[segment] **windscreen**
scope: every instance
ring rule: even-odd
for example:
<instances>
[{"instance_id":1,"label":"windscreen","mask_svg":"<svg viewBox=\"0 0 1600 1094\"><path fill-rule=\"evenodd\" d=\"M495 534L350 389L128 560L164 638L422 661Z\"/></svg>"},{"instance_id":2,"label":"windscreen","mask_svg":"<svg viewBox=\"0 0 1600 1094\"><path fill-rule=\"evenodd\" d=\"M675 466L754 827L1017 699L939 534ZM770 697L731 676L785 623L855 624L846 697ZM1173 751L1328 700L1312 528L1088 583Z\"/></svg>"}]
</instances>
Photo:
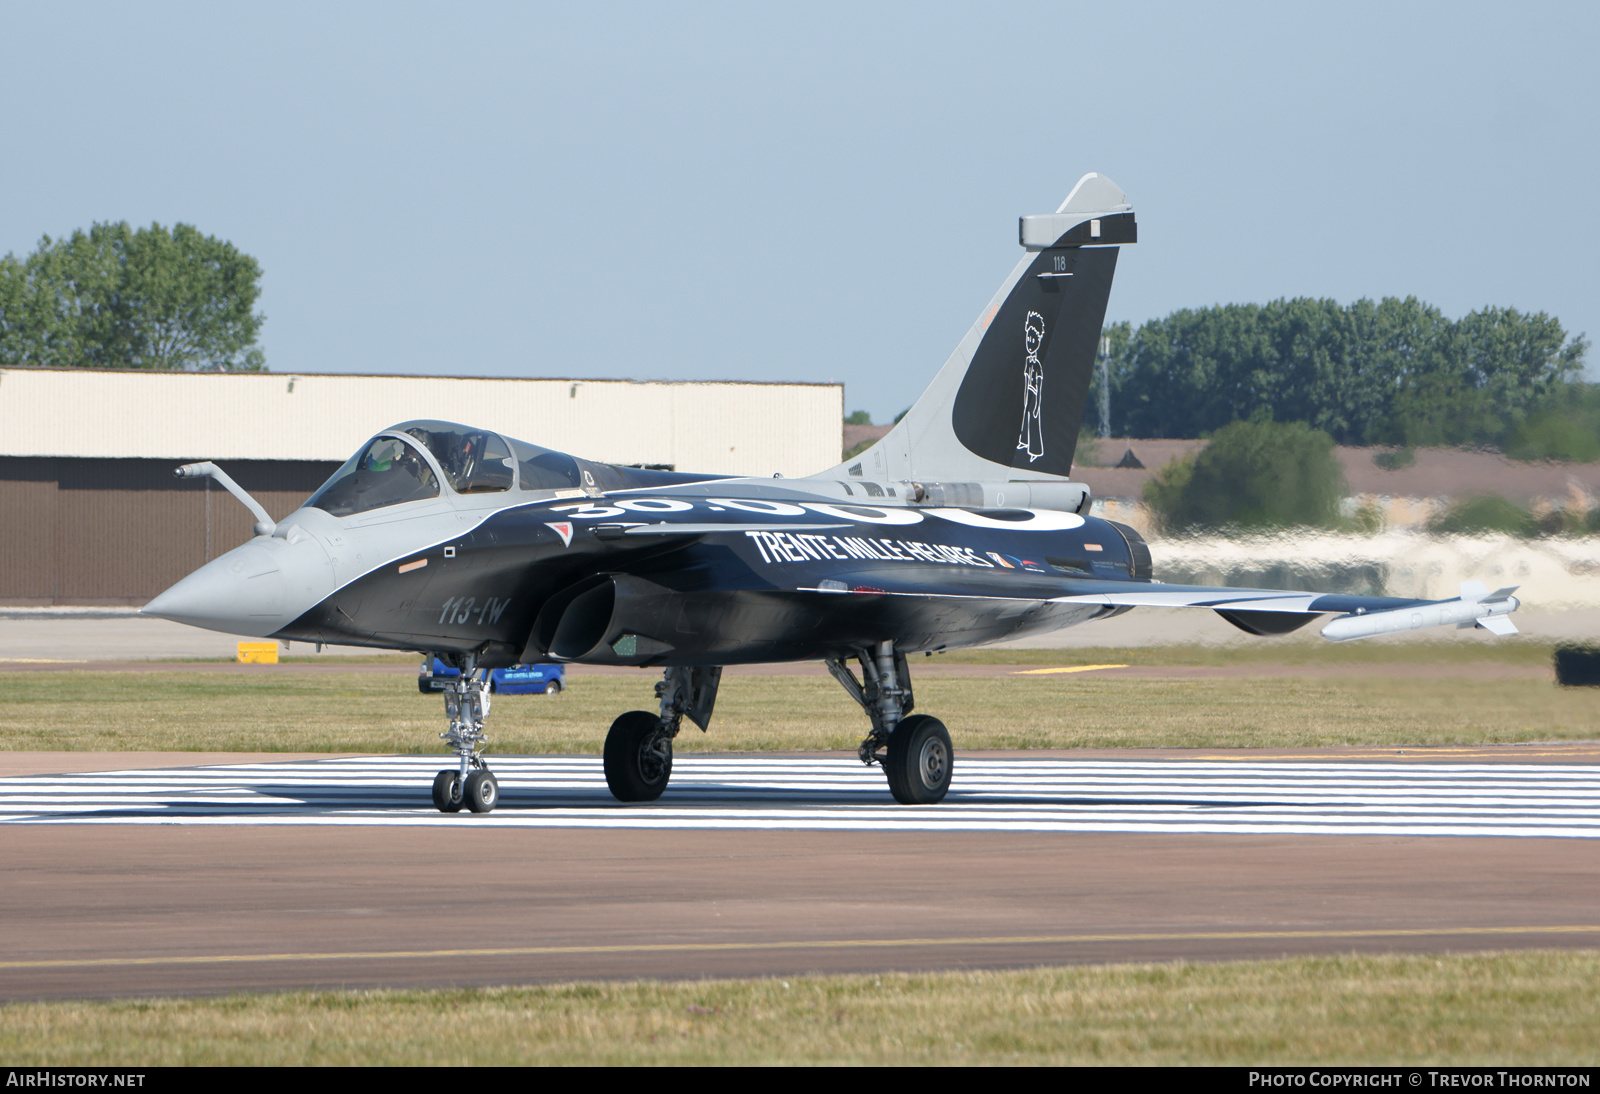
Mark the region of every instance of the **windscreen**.
<instances>
[{"instance_id":1,"label":"windscreen","mask_svg":"<svg viewBox=\"0 0 1600 1094\"><path fill-rule=\"evenodd\" d=\"M504 440L494 433L440 423L432 426L409 426L404 431L425 445L438 461L452 490L460 494L502 491L510 489L514 480L511 454Z\"/></svg>"},{"instance_id":2,"label":"windscreen","mask_svg":"<svg viewBox=\"0 0 1600 1094\"><path fill-rule=\"evenodd\" d=\"M305 504L338 516L347 516L401 503L438 497L440 492L436 476L420 453L398 437L379 437L346 462Z\"/></svg>"}]
</instances>

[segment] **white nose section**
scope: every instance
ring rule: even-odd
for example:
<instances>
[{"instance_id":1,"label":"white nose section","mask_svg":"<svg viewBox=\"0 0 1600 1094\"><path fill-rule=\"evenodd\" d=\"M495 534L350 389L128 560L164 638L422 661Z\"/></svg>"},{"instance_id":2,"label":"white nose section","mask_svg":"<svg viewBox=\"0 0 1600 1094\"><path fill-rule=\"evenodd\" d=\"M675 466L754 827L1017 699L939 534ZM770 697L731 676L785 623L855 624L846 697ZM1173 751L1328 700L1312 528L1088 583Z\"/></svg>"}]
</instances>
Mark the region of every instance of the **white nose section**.
<instances>
[{"instance_id":1,"label":"white nose section","mask_svg":"<svg viewBox=\"0 0 1600 1094\"><path fill-rule=\"evenodd\" d=\"M234 634L261 637L271 635L297 618L331 591L331 573L325 553L312 540L295 546L262 537L211 561L155 598L142 609L142 613L194 626Z\"/></svg>"}]
</instances>

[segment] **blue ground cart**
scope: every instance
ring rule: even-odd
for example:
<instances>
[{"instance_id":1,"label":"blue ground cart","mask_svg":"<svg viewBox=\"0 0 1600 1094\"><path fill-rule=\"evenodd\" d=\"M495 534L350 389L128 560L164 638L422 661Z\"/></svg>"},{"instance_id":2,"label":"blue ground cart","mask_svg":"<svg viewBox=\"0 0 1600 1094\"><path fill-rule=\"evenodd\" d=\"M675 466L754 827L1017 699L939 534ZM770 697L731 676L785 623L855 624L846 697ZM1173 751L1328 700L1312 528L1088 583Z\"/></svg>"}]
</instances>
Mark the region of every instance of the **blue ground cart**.
<instances>
[{"instance_id":1,"label":"blue ground cart","mask_svg":"<svg viewBox=\"0 0 1600 1094\"><path fill-rule=\"evenodd\" d=\"M491 691L501 695L524 694L558 694L565 687L565 666L558 664L529 664L490 670ZM459 670L448 666L435 657L424 662L418 676L419 691L425 694L443 690L444 680L461 675Z\"/></svg>"}]
</instances>

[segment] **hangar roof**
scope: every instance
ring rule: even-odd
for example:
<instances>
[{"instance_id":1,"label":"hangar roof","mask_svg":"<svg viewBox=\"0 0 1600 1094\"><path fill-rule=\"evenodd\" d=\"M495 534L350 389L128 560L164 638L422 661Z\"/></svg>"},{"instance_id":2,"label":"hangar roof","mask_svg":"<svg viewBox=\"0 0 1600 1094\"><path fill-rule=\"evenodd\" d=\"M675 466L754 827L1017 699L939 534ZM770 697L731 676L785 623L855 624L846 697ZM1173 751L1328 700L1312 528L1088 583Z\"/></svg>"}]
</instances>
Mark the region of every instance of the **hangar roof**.
<instances>
[{"instance_id":1,"label":"hangar roof","mask_svg":"<svg viewBox=\"0 0 1600 1094\"><path fill-rule=\"evenodd\" d=\"M344 460L369 436L393 423L420 418L455 420L604 463L673 465L679 470L723 474L800 476L837 464L842 444L843 388L841 384L683 382L265 373L195 373L72 369L0 368L0 456L208 459Z\"/></svg>"}]
</instances>

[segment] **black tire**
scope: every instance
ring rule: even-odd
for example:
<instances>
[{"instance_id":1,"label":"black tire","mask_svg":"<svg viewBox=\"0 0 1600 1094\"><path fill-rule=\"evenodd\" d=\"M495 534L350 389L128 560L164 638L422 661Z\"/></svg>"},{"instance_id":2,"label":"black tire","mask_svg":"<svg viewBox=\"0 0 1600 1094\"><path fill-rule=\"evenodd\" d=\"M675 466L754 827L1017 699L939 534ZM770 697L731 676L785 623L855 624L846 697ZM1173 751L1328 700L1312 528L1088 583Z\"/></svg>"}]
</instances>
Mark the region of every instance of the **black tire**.
<instances>
[{"instance_id":1,"label":"black tire","mask_svg":"<svg viewBox=\"0 0 1600 1094\"><path fill-rule=\"evenodd\" d=\"M644 711L632 711L619 716L612 724L606 738L603 755L604 768L607 784L616 799L624 803L651 801L658 799L669 782L672 763L670 738L665 738L665 759L654 751L646 751L646 746L651 745L660 728L660 720L656 714Z\"/></svg>"},{"instance_id":2,"label":"black tire","mask_svg":"<svg viewBox=\"0 0 1600 1094\"><path fill-rule=\"evenodd\" d=\"M455 813L460 811L464 803L463 797L457 795L456 788L460 773L447 769L439 771L433 783L432 792L433 803L441 812Z\"/></svg>"},{"instance_id":3,"label":"black tire","mask_svg":"<svg viewBox=\"0 0 1600 1094\"><path fill-rule=\"evenodd\" d=\"M943 800L949 788L953 772L953 749L947 729L938 719L925 715L914 715L901 721L889 739L885 769L892 795L902 804L932 804Z\"/></svg>"},{"instance_id":4,"label":"black tire","mask_svg":"<svg viewBox=\"0 0 1600 1094\"><path fill-rule=\"evenodd\" d=\"M892 758L894 754L892 740L883 750L881 765L888 782L891 793L897 802L906 803L910 800L907 796L908 792L905 787L902 767L895 764Z\"/></svg>"},{"instance_id":5,"label":"black tire","mask_svg":"<svg viewBox=\"0 0 1600 1094\"><path fill-rule=\"evenodd\" d=\"M545 695L559 695L563 689L561 681L553 679L548 682L545 691Z\"/></svg>"},{"instance_id":6,"label":"black tire","mask_svg":"<svg viewBox=\"0 0 1600 1094\"><path fill-rule=\"evenodd\" d=\"M469 772L465 785L463 798L468 809L474 813L488 813L494 809L499 800L498 783L494 775L485 768Z\"/></svg>"}]
</instances>

